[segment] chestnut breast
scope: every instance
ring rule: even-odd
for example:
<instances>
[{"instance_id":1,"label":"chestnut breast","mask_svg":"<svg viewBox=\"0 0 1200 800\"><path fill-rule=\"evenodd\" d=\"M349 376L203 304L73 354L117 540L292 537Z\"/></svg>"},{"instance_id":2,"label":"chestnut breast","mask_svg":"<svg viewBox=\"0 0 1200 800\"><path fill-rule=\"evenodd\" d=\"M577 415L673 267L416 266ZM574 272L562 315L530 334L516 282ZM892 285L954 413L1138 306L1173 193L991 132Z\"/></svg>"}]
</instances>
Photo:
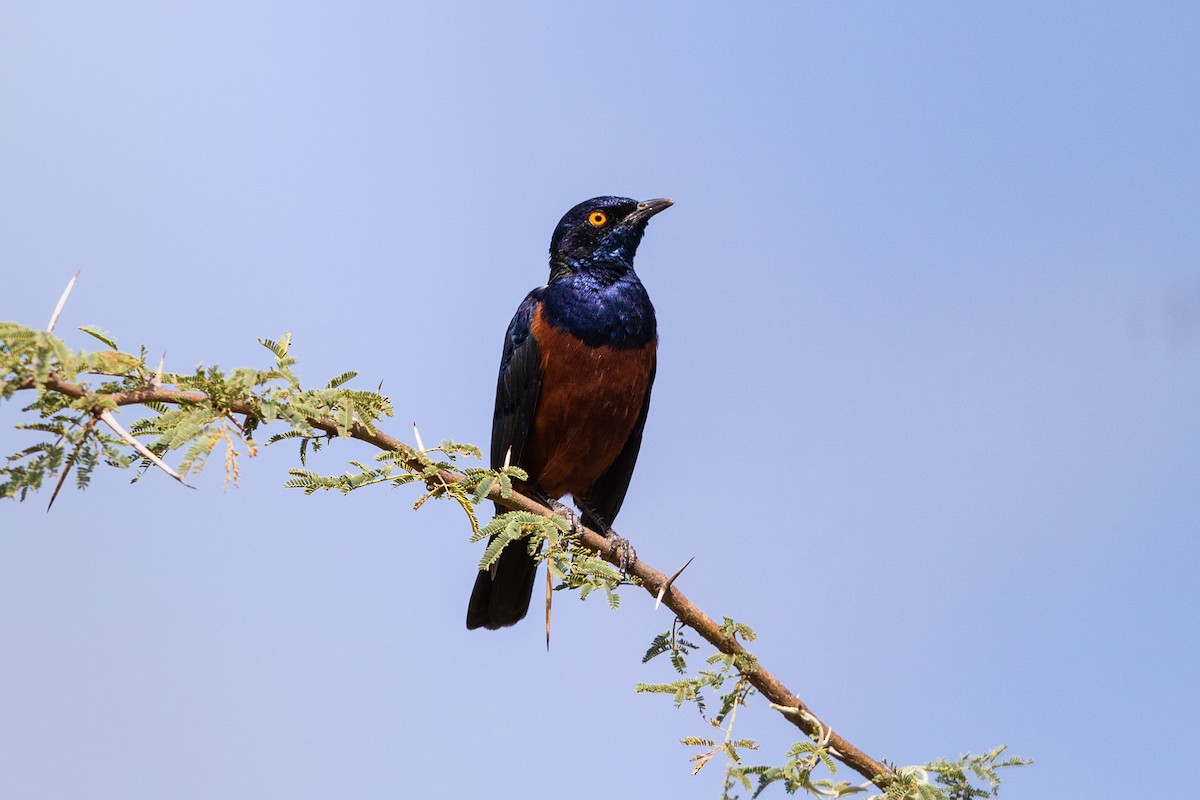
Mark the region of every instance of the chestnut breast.
<instances>
[{"instance_id":1,"label":"chestnut breast","mask_svg":"<svg viewBox=\"0 0 1200 800\"><path fill-rule=\"evenodd\" d=\"M540 305L531 319L531 330L540 351L541 388L522 466L529 473L531 482L553 498L584 494L617 458L628 440L641 411L655 363L657 336L644 346L617 348L605 345L591 347L545 320Z\"/></svg>"}]
</instances>

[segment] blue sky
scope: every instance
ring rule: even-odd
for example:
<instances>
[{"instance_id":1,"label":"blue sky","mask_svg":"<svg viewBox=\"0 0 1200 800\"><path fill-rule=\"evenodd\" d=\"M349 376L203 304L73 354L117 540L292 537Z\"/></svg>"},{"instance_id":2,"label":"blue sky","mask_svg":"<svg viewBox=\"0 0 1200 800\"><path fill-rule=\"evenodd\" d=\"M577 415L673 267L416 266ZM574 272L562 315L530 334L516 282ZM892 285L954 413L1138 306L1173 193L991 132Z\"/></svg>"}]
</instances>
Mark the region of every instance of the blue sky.
<instances>
[{"instance_id":1,"label":"blue sky","mask_svg":"<svg viewBox=\"0 0 1200 800\"><path fill-rule=\"evenodd\" d=\"M602 6L425 4L7 4L0 14L0 318L43 326L68 277L82 274L58 329L81 348L77 325L101 325L126 348L165 352L169 370L267 364L255 338L293 332L300 373L311 385L353 368L363 389L382 384L398 409L392 432L486 443L502 332L524 292L546 279L546 243L561 213L590 195L671 196L677 205L653 221L636 262L660 315L660 366L642 456L617 529L664 571L696 556L680 586L708 612L752 624L759 658L841 733L876 757L904 764L1007 744L1039 764L1008 776L1005 797L1058 798L1088 791L1094 773L1155 795L1179 786L1159 764L1190 763L1195 743L1200 495L1200 54L1200 8L1190 3L782 3L753 6L613 2ZM159 476L108 475L45 512L45 496L0 511L0 795L16 797L506 797L717 796L718 768L693 778L680 737L706 732L697 715L631 689L669 676L638 658L670 618L633 590L615 615L600 601L559 597L551 653L536 622L493 634L463 628L478 553L454 508L410 509L415 493L381 490L312 498L280 488L295 452L277 446L243 465L242 488L224 494L214 471L192 493ZM759 702L737 730L762 742L761 762L777 762L796 733ZM0 449L11 453L29 442L13 402L0 408ZM339 444L311 463L332 472L366 448Z\"/></svg>"}]
</instances>

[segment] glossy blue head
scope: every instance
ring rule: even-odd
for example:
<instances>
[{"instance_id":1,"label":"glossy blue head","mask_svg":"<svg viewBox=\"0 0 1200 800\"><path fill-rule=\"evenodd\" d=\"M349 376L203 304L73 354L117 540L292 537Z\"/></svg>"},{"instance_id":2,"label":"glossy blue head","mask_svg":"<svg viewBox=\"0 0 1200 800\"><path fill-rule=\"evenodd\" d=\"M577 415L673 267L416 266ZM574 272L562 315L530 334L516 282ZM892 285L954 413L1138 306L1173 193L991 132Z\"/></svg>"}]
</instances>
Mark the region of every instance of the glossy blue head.
<instances>
[{"instance_id":1,"label":"glossy blue head","mask_svg":"<svg viewBox=\"0 0 1200 800\"><path fill-rule=\"evenodd\" d=\"M601 196L580 203L565 214L554 231L550 246L551 280L593 267L601 269L613 267L631 269L636 251L650 218L674 203L668 199L657 199L638 201L623 197Z\"/></svg>"}]
</instances>

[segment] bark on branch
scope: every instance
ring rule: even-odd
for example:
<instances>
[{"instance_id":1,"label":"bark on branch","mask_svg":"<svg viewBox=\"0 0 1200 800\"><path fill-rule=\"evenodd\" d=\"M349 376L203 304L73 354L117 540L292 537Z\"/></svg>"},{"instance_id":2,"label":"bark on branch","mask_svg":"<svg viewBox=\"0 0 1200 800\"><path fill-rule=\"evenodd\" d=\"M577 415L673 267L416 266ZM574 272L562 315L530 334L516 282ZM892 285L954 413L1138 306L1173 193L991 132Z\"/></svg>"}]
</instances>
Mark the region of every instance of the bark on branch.
<instances>
[{"instance_id":1,"label":"bark on branch","mask_svg":"<svg viewBox=\"0 0 1200 800\"><path fill-rule=\"evenodd\" d=\"M886 765L866 754L820 720L805 703L759 663L746 677L751 684L780 711L782 716L808 736L818 736L827 741L837 759L882 789L890 783L893 773ZM667 586L669 577L640 559L629 570L654 598L667 585L662 601L678 618L721 652L732 656L748 653L741 643L723 633L719 624L693 604L674 584ZM104 394L106 400L120 406L151 403L184 404L203 403L209 399L204 393L151 386L142 389ZM405 454L415 452L409 445L381 431L372 431L356 421L349 429L350 436L380 449ZM502 498L497 484L488 494L486 498L507 508L547 516L554 513L540 503L515 491L507 498ZM606 538L598 532L583 527L580 541L611 563L617 564ZM87 397L90 393L83 387L51 375L44 385L45 389L78 399ZM261 411L254 402L234 401L227 406L230 412L260 419ZM310 426L331 436L338 435L338 425L331 419L307 419ZM447 484L463 482L465 478L457 473L442 470L438 477ZM37 388L31 379L19 385L18 389ZM99 404L91 413L99 416L105 409ZM411 463L419 469L421 465L415 458Z\"/></svg>"}]
</instances>

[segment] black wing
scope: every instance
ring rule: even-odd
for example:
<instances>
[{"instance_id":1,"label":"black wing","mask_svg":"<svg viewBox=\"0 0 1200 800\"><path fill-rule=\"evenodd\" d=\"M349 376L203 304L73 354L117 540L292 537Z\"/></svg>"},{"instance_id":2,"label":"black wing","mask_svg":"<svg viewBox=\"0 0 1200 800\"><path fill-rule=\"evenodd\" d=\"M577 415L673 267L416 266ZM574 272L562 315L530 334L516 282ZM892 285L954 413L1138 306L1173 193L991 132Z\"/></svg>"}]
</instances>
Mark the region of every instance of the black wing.
<instances>
[{"instance_id":1,"label":"black wing","mask_svg":"<svg viewBox=\"0 0 1200 800\"><path fill-rule=\"evenodd\" d=\"M511 446L510 464L521 466L541 387L540 351L530 329L531 320L540 300L540 288L530 293L519 307L508 328L498 377L490 453L491 468L500 469ZM529 555L524 542L514 542L505 548L492 568L478 573L468 606L467 629L482 627L494 629L514 624L527 614L536 575L536 561ZM505 510L497 504L496 514Z\"/></svg>"},{"instance_id":2,"label":"black wing","mask_svg":"<svg viewBox=\"0 0 1200 800\"><path fill-rule=\"evenodd\" d=\"M532 425L541 385L540 350L530 328L532 317L539 304L541 289L529 293L519 307L508 328L498 377L493 422L490 457L491 469L498 469L504 464L508 447L512 448L510 464L522 465L524 450Z\"/></svg>"}]
</instances>

